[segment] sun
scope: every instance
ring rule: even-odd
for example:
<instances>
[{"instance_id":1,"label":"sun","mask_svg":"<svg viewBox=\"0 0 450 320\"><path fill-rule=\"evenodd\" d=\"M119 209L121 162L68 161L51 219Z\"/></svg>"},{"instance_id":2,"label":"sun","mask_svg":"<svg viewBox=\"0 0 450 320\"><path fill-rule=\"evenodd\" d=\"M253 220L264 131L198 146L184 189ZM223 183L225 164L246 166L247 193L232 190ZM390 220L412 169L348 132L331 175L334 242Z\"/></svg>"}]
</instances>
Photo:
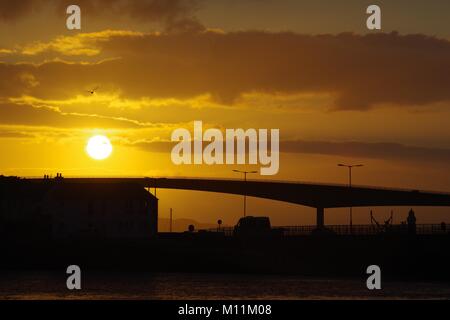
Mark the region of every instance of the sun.
<instances>
[{"instance_id":1,"label":"sun","mask_svg":"<svg viewBox=\"0 0 450 320\"><path fill-rule=\"evenodd\" d=\"M101 135L97 135L92 137L91 137L88 142L86 147L86 151L90 157L96 160L103 160L107 158L111 155L113 149L112 145L110 141L106 136Z\"/></svg>"}]
</instances>

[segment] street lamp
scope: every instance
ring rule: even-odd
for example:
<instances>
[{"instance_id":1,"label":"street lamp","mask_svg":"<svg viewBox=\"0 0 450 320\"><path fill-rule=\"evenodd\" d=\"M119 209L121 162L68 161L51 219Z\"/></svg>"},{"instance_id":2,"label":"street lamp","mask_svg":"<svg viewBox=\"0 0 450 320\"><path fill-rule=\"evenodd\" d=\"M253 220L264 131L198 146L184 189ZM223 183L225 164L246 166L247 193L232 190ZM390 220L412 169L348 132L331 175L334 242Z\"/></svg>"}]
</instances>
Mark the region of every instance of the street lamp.
<instances>
[{"instance_id":1,"label":"street lamp","mask_svg":"<svg viewBox=\"0 0 450 320\"><path fill-rule=\"evenodd\" d=\"M352 168L355 167L361 167L364 165L360 164L351 165L343 164L338 164L339 167L345 167L349 169L349 188L353 187L352 186ZM352 208L350 205L350 230L352 233Z\"/></svg>"},{"instance_id":2,"label":"street lamp","mask_svg":"<svg viewBox=\"0 0 450 320\"><path fill-rule=\"evenodd\" d=\"M244 190L244 218L246 215L246 190L247 174L250 174L257 173L257 171L247 171L233 170L233 172L242 173L244 174L244 183L245 181Z\"/></svg>"}]
</instances>

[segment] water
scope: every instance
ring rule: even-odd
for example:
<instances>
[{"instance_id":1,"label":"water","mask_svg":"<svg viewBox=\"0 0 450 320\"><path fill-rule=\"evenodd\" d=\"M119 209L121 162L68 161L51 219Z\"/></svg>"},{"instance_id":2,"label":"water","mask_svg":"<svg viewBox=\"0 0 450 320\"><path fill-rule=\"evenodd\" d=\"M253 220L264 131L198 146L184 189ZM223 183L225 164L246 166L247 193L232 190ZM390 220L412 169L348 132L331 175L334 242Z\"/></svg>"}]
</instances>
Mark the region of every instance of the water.
<instances>
[{"instance_id":1,"label":"water","mask_svg":"<svg viewBox=\"0 0 450 320\"><path fill-rule=\"evenodd\" d=\"M365 285L365 279L339 280L308 278L296 276L254 275L218 274L150 273L82 273L82 290L74 292L66 289L66 276L64 272L60 274L45 272L2 272L0 282L0 299L30 299L34 300L51 299L120 299L161 300L182 299L190 300L201 299L219 299L223 300L244 299L285 299L289 300L304 299L450 299L450 284L422 282L418 283L388 282L382 282L383 290L375 291L369 291Z\"/></svg>"}]
</instances>

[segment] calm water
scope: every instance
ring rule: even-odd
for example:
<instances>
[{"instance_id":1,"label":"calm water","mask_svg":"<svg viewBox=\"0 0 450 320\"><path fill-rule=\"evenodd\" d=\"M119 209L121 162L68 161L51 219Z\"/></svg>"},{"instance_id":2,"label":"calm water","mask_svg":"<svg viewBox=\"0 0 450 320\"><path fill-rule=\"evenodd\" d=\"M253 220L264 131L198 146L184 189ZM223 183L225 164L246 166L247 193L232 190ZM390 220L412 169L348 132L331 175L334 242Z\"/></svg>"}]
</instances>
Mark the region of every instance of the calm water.
<instances>
[{"instance_id":1,"label":"calm water","mask_svg":"<svg viewBox=\"0 0 450 320\"><path fill-rule=\"evenodd\" d=\"M365 279L357 280L340 280L312 279L295 276L276 276L246 275L159 273L132 273L82 274L82 290L74 293L67 290L65 286L66 274L58 275L46 272L32 273L20 273L2 272L0 282L0 299L227 299L379 299L450 299L450 284L432 283L415 283L383 282L383 290L375 292L365 289Z\"/></svg>"}]
</instances>

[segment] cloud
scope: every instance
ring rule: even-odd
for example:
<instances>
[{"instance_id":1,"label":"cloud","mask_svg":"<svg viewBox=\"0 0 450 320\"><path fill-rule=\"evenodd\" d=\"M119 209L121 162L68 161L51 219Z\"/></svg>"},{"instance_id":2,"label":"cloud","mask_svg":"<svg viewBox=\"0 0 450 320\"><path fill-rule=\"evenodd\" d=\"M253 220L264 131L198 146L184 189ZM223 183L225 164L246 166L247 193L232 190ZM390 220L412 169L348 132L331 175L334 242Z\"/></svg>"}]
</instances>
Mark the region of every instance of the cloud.
<instances>
[{"instance_id":1,"label":"cloud","mask_svg":"<svg viewBox=\"0 0 450 320\"><path fill-rule=\"evenodd\" d=\"M167 98L186 99L206 94L210 94L216 102L232 105L246 93L260 93L272 95L284 95L308 93L325 94L333 97L329 109L342 110L364 110L381 105L412 106L425 106L435 103L450 101L450 41L422 35L400 35L396 33L319 35L315 36L292 33L246 32L222 33L209 31L205 32L174 34L148 34L114 31L105 31L98 33L58 39L28 52L43 54L56 51L63 58L71 54L98 54L98 59L117 58L96 63L69 63L60 61L38 64L0 64L0 77L10 80L0 85L0 96L6 97L28 95L38 98L67 99L79 94L81 89L94 83L119 91L128 99L153 98ZM32 86L19 75L25 73L33 76L37 86Z\"/></svg>"},{"instance_id":2,"label":"cloud","mask_svg":"<svg viewBox=\"0 0 450 320\"><path fill-rule=\"evenodd\" d=\"M411 161L427 163L428 162L450 164L450 149L431 148L425 147L411 146L395 143L375 143L353 142L330 142L308 141L283 141L280 146L280 151L288 153L317 154L359 158L367 158L389 160L394 160Z\"/></svg>"},{"instance_id":3,"label":"cloud","mask_svg":"<svg viewBox=\"0 0 450 320\"><path fill-rule=\"evenodd\" d=\"M129 146L138 148L142 150L150 152L163 153L170 153L176 143L175 142L167 141L155 140L151 141L143 139L144 140L133 141L135 142L124 141L123 144Z\"/></svg>"},{"instance_id":4,"label":"cloud","mask_svg":"<svg viewBox=\"0 0 450 320\"><path fill-rule=\"evenodd\" d=\"M21 0L19 1L0 1L0 20L8 22L20 19L45 6L50 6L54 8L55 13L66 13L66 8L70 5L77 4L81 9L84 15L96 17L101 16L116 17L127 16L130 18L148 22L154 22L163 24L167 31L174 32L185 31L197 31L205 29L195 16L195 12L199 9L199 4L197 0L79 0L75 3L70 0Z\"/></svg>"},{"instance_id":5,"label":"cloud","mask_svg":"<svg viewBox=\"0 0 450 320\"><path fill-rule=\"evenodd\" d=\"M357 158L380 159L390 161L416 162L427 163L438 163L448 165L450 162L450 149L430 148L426 147L412 146L394 143L378 143L356 142L342 142L312 141L293 140L289 141L280 141L280 153L308 154L316 154L328 156L335 156ZM176 142L156 140L152 141L144 140L139 140L129 143L130 146L136 147L149 152L156 152L169 153L176 144Z\"/></svg>"},{"instance_id":6,"label":"cloud","mask_svg":"<svg viewBox=\"0 0 450 320\"><path fill-rule=\"evenodd\" d=\"M35 135L31 133L18 130L11 129L7 128L0 128L0 138L7 138L20 139L24 138L25 139L33 138L36 136Z\"/></svg>"},{"instance_id":7,"label":"cloud","mask_svg":"<svg viewBox=\"0 0 450 320\"><path fill-rule=\"evenodd\" d=\"M115 38L120 37L138 37L143 36L143 33L130 31L116 30L106 30L101 32L89 33L80 33L74 36L60 36L49 42L36 42L25 46L21 48L20 52L22 55L29 56L38 55L44 53L54 53L66 56L95 56L101 54L100 43L111 41Z\"/></svg>"},{"instance_id":8,"label":"cloud","mask_svg":"<svg viewBox=\"0 0 450 320\"><path fill-rule=\"evenodd\" d=\"M151 124L141 123L135 120L120 118L105 117L100 115L92 114L67 113L61 112L58 108L45 106L38 107L24 104L0 103L0 124L7 125L43 126L51 127L74 128L140 128L153 126Z\"/></svg>"},{"instance_id":9,"label":"cloud","mask_svg":"<svg viewBox=\"0 0 450 320\"><path fill-rule=\"evenodd\" d=\"M15 53L15 51L11 49L4 49L0 48L0 56L3 55L9 55Z\"/></svg>"},{"instance_id":10,"label":"cloud","mask_svg":"<svg viewBox=\"0 0 450 320\"><path fill-rule=\"evenodd\" d=\"M0 1L0 20L9 21L13 21L33 12L35 10L41 6L45 2L42 0L32 0L10 1L6 0L4 1Z\"/></svg>"}]
</instances>

